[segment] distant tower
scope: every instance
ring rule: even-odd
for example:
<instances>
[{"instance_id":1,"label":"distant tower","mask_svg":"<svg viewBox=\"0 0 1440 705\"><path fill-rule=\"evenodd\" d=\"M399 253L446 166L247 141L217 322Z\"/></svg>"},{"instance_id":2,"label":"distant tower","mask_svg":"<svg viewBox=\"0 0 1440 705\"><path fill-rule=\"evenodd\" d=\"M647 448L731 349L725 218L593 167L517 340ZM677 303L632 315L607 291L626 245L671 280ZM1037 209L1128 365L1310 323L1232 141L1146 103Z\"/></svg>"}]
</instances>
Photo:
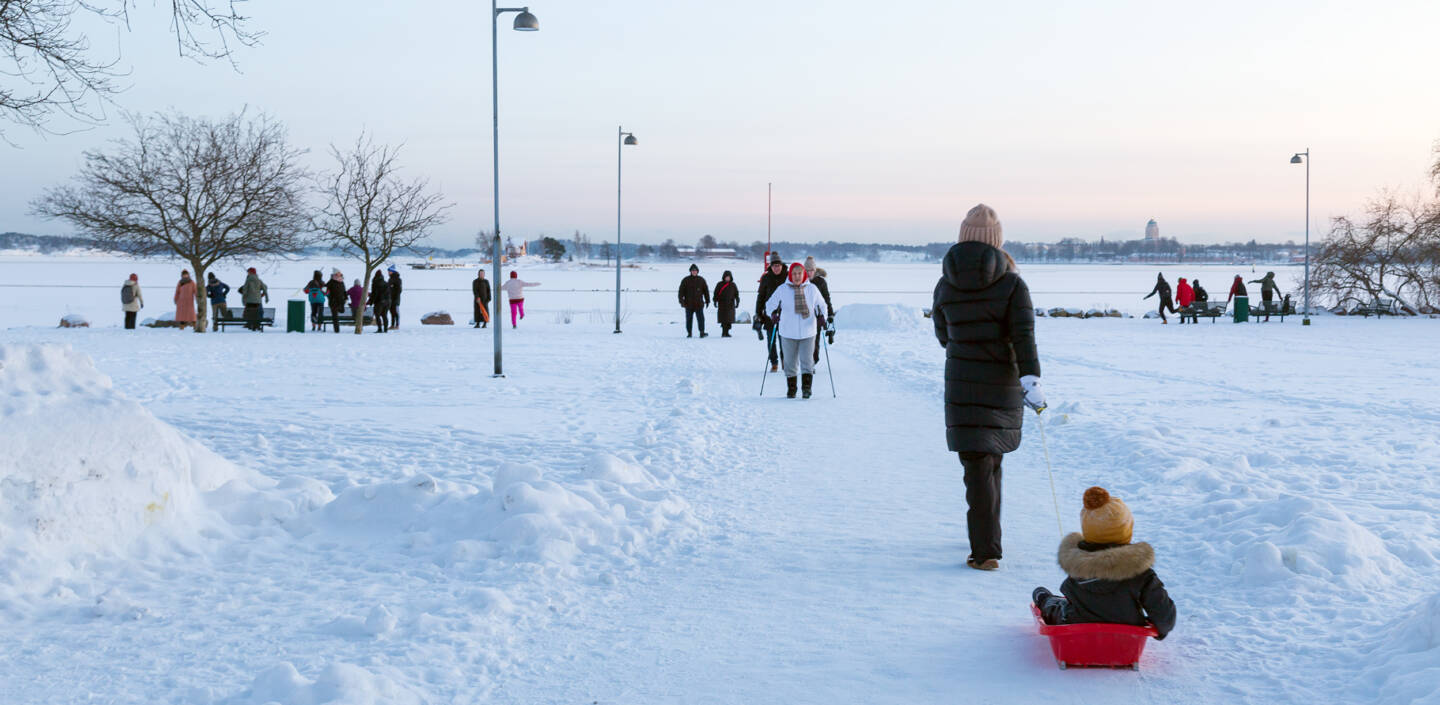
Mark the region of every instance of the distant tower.
<instances>
[{"instance_id":1,"label":"distant tower","mask_svg":"<svg viewBox=\"0 0 1440 705\"><path fill-rule=\"evenodd\" d=\"M1160 237L1158 225L1155 219L1150 219L1146 225L1145 234L1145 241L1154 243L1159 241Z\"/></svg>"}]
</instances>

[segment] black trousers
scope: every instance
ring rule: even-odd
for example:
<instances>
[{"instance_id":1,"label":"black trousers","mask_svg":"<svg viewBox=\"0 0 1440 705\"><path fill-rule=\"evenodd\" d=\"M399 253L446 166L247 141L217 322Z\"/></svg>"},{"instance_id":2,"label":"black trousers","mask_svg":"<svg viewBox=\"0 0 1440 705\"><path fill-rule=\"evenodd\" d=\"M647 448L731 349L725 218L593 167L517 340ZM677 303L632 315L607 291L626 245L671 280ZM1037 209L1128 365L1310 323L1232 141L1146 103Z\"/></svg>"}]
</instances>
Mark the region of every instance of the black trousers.
<instances>
[{"instance_id":1,"label":"black trousers","mask_svg":"<svg viewBox=\"0 0 1440 705\"><path fill-rule=\"evenodd\" d=\"M398 302L394 302L390 305L389 310L390 319L389 326L391 328L398 327L399 320L398 307L399 306Z\"/></svg>"},{"instance_id":2,"label":"black trousers","mask_svg":"<svg viewBox=\"0 0 1440 705\"><path fill-rule=\"evenodd\" d=\"M473 318L476 326L481 328L488 327L486 317L481 308L488 307L489 301L482 303L476 302L474 305L474 311Z\"/></svg>"},{"instance_id":3,"label":"black trousers","mask_svg":"<svg viewBox=\"0 0 1440 705\"><path fill-rule=\"evenodd\" d=\"M331 307L331 320L334 332L339 334L340 330L340 325L338 316L341 311L335 307Z\"/></svg>"},{"instance_id":4,"label":"black trousers","mask_svg":"<svg viewBox=\"0 0 1440 705\"><path fill-rule=\"evenodd\" d=\"M1001 536L1001 503L1002 455L976 452L960 452L959 456L964 469L964 481L968 506L967 525L972 559L977 562L993 558L1002 559Z\"/></svg>"},{"instance_id":5,"label":"black trousers","mask_svg":"<svg viewBox=\"0 0 1440 705\"><path fill-rule=\"evenodd\" d=\"M136 328L136 320L138 312L132 311L125 311L125 317L124 328L127 329L132 330Z\"/></svg>"},{"instance_id":6,"label":"black trousers","mask_svg":"<svg viewBox=\"0 0 1440 705\"><path fill-rule=\"evenodd\" d=\"M1177 313L1171 298L1165 297L1161 297L1158 306L1158 312L1163 321L1167 321L1165 314L1167 310L1171 313Z\"/></svg>"},{"instance_id":7,"label":"black trousers","mask_svg":"<svg viewBox=\"0 0 1440 705\"><path fill-rule=\"evenodd\" d=\"M705 321L703 309L698 308L694 309L686 308L686 326L687 336L693 334L692 323L693 319L698 319L699 332L704 336Z\"/></svg>"},{"instance_id":8,"label":"black trousers","mask_svg":"<svg viewBox=\"0 0 1440 705\"><path fill-rule=\"evenodd\" d=\"M261 319L263 315L261 303L252 304L246 303L244 307L243 317L246 322L245 327L250 330L257 331L262 331Z\"/></svg>"},{"instance_id":9,"label":"black trousers","mask_svg":"<svg viewBox=\"0 0 1440 705\"><path fill-rule=\"evenodd\" d=\"M310 303L312 330L319 330L324 325L323 314L324 303Z\"/></svg>"}]
</instances>

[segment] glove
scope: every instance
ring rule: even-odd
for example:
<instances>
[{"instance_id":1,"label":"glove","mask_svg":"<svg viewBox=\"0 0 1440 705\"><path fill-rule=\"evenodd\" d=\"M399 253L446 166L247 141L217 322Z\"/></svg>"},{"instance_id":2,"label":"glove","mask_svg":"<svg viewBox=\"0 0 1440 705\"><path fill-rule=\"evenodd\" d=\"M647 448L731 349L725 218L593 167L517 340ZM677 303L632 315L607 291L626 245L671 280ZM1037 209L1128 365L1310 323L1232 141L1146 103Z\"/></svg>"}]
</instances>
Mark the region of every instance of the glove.
<instances>
[{"instance_id":1,"label":"glove","mask_svg":"<svg viewBox=\"0 0 1440 705\"><path fill-rule=\"evenodd\" d=\"M1042 388L1041 381L1039 377L1032 375L1027 375L1020 378L1020 383L1025 393L1024 400L1025 405L1035 410L1037 414L1043 411L1047 406Z\"/></svg>"}]
</instances>

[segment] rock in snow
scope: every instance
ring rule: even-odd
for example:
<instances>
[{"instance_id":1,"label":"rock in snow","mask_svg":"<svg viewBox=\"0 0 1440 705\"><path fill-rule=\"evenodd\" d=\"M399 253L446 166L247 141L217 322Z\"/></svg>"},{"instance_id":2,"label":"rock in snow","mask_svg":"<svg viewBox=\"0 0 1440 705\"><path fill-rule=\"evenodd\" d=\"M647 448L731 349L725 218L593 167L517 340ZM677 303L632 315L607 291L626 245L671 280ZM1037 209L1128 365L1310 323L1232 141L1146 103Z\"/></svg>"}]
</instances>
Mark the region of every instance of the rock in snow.
<instances>
[{"instance_id":1,"label":"rock in snow","mask_svg":"<svg viewBox=\"0 0 1440 705\"><path fill-rule=\"evenodd\" d=\"M438 311L425 314L421 319L421 323L425 325L453 325L454 321L449 313L445 311Z\"/></svg>"}]
</instances>

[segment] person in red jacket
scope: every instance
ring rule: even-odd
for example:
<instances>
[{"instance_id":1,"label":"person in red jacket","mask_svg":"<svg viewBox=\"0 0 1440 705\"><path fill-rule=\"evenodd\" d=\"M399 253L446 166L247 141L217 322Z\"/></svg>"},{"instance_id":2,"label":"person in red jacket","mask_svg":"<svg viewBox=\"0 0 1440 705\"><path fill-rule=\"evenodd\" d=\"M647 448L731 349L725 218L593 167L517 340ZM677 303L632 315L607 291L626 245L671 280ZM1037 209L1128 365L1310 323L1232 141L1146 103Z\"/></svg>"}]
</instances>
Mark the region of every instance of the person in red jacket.
<instances>
[{"instance_id":1,"label":"person in red jacket","mask_svg":"<svg viewBox=\"0 0 1440 705\"><path fill-rule=\"evenodd\" d=\"M1187 316L1194 322L1198 324L1198 315L1188 308L1194 303L1194 292L1186 278L1180 277L1178 281L1176 289L1177 302L1180 310L1180 324L1185 324Z\"/></svg>"}]
</instances>

